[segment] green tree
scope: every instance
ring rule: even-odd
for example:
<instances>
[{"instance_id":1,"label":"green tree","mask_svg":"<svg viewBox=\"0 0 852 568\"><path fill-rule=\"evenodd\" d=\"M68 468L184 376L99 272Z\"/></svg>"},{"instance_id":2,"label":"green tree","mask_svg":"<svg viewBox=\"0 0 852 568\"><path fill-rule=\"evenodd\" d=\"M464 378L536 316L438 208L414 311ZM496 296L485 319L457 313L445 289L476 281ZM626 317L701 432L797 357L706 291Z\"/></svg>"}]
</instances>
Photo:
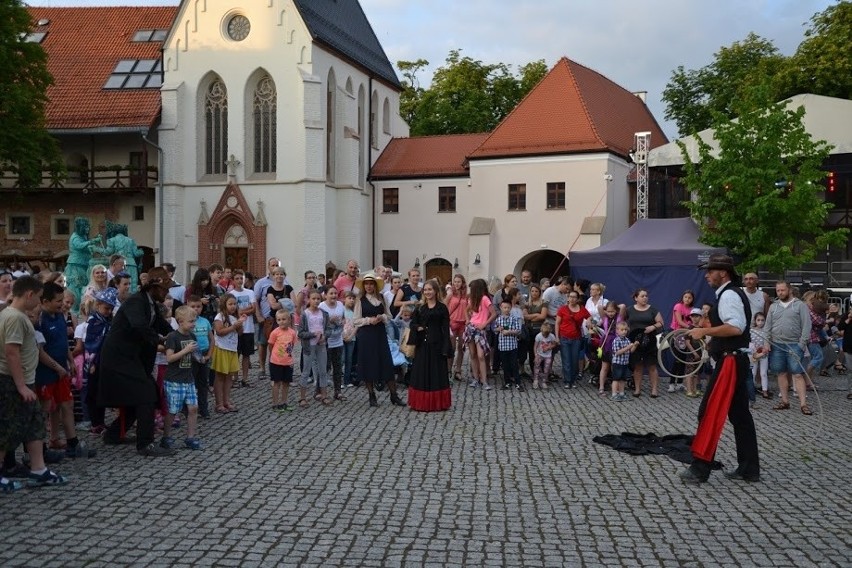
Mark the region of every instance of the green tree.
<instances>
[{"instance_id":1,"label":"green tree","mask_svg":"<svg viewBox=\"0 0 852 568\"><path fill-rule=\"evenodd\" d=\"M752 32L743 41L735 42L729 47L722 47L714 56L714 62L697 70L687 70L681 65L673 72L670 80L663 92L662 100L666 103L665 119L675 121L681 135L689 135L710 127L715 113L720 113L727 118L734 118L736 101L752 97L751 91L758 87L764 88L769 84L773 94L773 100L779 100L780 87L774 79L785 63L785 59L771 41L761 38Z\"/></svg>"},{"instance_id":2,"label":"green tree","mask_svg":"<svg viewBox=\"0 0 852 568\"><path fill-rule=\"evenodd\" d=\"M703 242L709 245L726 247L740 258L743 269L752 270L760 267L779 273L812 260L829 245L844 246L848 230L844 229L826 230L825 223L831 205L824 200L822 183L827 173L820 168L832 148L823 141L814 141L803 125L804 107L791 108L782 103L767 102L759 111L735 106L734 110L740 117L735 121L720 113L714 113L714 136L718 144L718 152L699 139L699 160L692 164L683 142L678 142L685 160L685 184L694 199L685 203L699 223ZM771 100L771 88L765 87L760 91L765 102Z\"/></svg>"},{"instance_id":3,"label":"green tree","mask_svg":"<svg viewBox=\"0 0 852 568\"><path fill-rule=\"evenodd\" d=\"M53 81L47 69L45 53L40 44L24 41L32 26L30 15L21 0L8 0L0 3L0 164L7 164L17 169L22 188L37 185L41 178L43 164L47 163L52 169L64 170L58 143L45 129L45 106L48 101L46 90Z\"/></svg>"},{"instance_id":4,"label":"green tree","mask_svg":"<svg viewBox=\"0 0 852 568\"><path fill-rule=\"evenodd\" d=\"M520 66L520 77L513 74L510 66L502 63L490 64L461 55L461 50L452 50L447 57L445 64L434 72L431 85L426 89L421 87L417 75L430 64L424 58L413 61L400 61L396 64L403 76L403 91L400 104L401 114L409 123L411 135L448 134L486 132L494 128L548 71L543 59Z\"/></svg>"},{"instance_id":5,"label":"green tree","mask_svg":"<svg viewBox=\"0 0 852 568\"><path fill-rule=\"evenodd\" d=\"M852 2L842 1L811 17L811 26L805 33L805 38L798 47L796 53L788 59L779 79L787 96L803 93L811 93L847 99L852 99L852 59L849 55L852 51Z\"/></svg>"}]
</instances>

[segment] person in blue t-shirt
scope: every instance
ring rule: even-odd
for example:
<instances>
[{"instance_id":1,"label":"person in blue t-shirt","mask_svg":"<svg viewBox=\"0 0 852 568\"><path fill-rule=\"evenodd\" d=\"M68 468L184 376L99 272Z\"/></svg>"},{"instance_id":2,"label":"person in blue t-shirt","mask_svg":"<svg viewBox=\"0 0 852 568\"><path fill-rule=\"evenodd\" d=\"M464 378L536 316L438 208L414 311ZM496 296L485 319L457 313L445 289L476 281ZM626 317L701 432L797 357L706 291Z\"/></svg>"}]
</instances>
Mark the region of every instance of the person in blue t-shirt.
<instances>
[{"instance_id":1,"label":"person in blue t-shirt","mask_svg":"<svg viewBox=\"0 0 852 568\"><path fill-rule=\"evenodd\" d=\"M197 393L199 412L200 417L205 419L210 418L208 401L209 389L209 364L211 353L211 347L213 343L213 335L212 326L209 320L202 316L204 307L200 297L191 295L188 299L187 305L194 310L197 316L193 332L197 342L197 349L192 359L192 369Z\"/></svg>"},{"instance_id":2,"label":"person in blue t-shirt","mask_svg":"<svg viewBox=\"0 0 852 568\"><path fill-rule=\"evenodd\" d=\"M44 352L49 356L47 360L41 359L36 369L35 386L44 411L48 414L51 426L51 436L50 447L54 449L65 447L67 457L92 457L94 453L79 442L76 433L73 411L73 398L71 388L71 380L75 367L68 345L66 320L62 310L64 298L64 288L56 283L48 282L44 287L41 299L41 312L38 329L45 338ZM59 438L59 427L60 419L65 433L66 440L64 445Z\"/></svg>"}]
</instances>

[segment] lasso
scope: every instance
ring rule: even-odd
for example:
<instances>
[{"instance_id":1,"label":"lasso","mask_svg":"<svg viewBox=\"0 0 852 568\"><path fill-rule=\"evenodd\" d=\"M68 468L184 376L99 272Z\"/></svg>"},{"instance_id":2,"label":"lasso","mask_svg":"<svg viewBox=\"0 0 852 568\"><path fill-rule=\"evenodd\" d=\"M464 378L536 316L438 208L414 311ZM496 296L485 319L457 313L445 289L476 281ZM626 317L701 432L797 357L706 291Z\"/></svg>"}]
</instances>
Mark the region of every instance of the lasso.
<instances>
[{"instance_id":1,"label":"lasso","mask_svg":"<svg viewBox=\"0 0 852 568\"><path fill-rule=\"evenodd\" d=\"M670 377L677 379L685 379L698 374L704 365L710 358L707 348L707 342L704 338L696 340L684 336L689 333L689 329L680 329L671 331L663 336L659 343L657 356L659 368ZM818 424L817 433L823 430L823 408L818 390L807 371L807 366L798 355L784 344L768 341L762 332L752 329L751 333L756 334L763 338L765 344L769 344L773 349L777 349L793 355L802 369L807 384L812 388L817 403L818 413ZM666 350L670 351L674 361L684 364L685 374L677 374L667 367L663 357ZM686 344L686 350L677 347L678 343ZM791 375L791 386L795 389L795 385Z\"/></svg>"}]
</instances>

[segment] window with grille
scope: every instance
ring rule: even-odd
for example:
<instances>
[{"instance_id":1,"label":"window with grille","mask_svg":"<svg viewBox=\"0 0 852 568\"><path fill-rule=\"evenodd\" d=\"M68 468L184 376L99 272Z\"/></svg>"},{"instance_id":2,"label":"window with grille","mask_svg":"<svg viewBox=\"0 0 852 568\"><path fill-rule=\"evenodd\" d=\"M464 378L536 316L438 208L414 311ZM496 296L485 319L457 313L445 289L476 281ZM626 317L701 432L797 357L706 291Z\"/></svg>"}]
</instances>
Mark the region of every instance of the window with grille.
<instances>
[{"instance_id":1,"label":"window with grille","mask_svg":"<svg viewBox=\"0 0 852 568\"><path fill-rule=\"evenodd\" d=\"M398 188L383 188L383 213L399 213L399 199Z\"/></svg>"},{"instance_id":2,"label":"window with grille","mask_svg":"<svg viewBox=\"0 0 852 568\"><path fill-rule=\"evenodd\" d=\"M438 212L456 212L456 187L439 187L439 201Z\"/></svg>"},{"instance_id":3,"label":"window with grille","mask_svg":"<svg viewBox=\"0 0 852 568\"><path fill-rule=\"evenodd\" d=\"M277 134L276 130L277 112L277 94L275 85L270 76L266 75L260 79L255 89L253 102L254 158L254 173L272 173L276 172L277 148Z\"/></svg>"},{"instance_id":4,"label":"window with grille","mask_svg":"<svg viewBox=\"0 0 852 568\"><path fill-rule=\"evenodd\" d=\"M565 182L549 182L547 185L547 209L565 209Z\"/></svg>"},{"instance_id":5,"label":"window with grille","mask_svg":"<svg viewBox=\"0 0 852 568\"><path fill-rule=\"evenodd\" d=\"M526 210L526 184L509 184L508 189L508 210L513 211L521 211Z\"/></svg>"},{"instance_id":6,"label":"window with grille","mask_svg":"<svg viewBox=\"0 0 852 568\"><path fill-rule=\"evenodd\" d=\"M228 104L227 89L221 79L216 79L210 85L206 93L204 109L205 115L205 174L226 174L228 122Z\"/></svg>"}]
</instances>

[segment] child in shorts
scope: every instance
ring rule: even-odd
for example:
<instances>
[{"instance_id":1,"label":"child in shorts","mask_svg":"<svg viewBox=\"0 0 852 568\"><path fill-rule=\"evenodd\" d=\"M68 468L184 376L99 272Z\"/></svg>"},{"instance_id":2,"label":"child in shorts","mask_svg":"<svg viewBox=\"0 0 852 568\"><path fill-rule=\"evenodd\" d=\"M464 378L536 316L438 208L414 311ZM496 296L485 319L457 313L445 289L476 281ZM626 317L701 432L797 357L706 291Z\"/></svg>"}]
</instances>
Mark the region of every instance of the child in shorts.
<instances>
[{"instance_id":1,"label":"child in shorts","mask_svg":"<svg viewBox=\"0 0 852 568\"><path fill-rule=\"evenodd\" d=\"M77 438L73 410L73 398L71 388L72 377L75 367L68 345L67 324L62 309L64 301L64 289L56 283L48 282L44 286L41 302L41 314L38 321L38 329L44 337L44 351L49 357L41 358L36 370L36 380L37 394L50 420L51 430L50 448L66 450L66 457L94 457L94 451L86 448ZM59 434L60 420L65 432L66 439L64 444L60 441Z\"/></svg>"},{"instance_id":2,"label":"child in shorts","mask_svg":"<svg viewBox=\"0 0 852 568\"><path fill-rule=\"evenodd\" d=\"M198 399L192 369L192 358L197 348L197 342L193 331L197 320L196 312L192 307L185 305L177 308L175 312L178 327L165 338L165 355L168 365L164 379L164 390L168 406L168 416L164 422L162 439L160 445L164 448L173 448L175 441L171 436L172 425L175 417L180 413L185 404L187 408L187 435L184 446L193 450L199 450L203 447L196 435L198 408Z\"/></svg>"},{"instance_id":3,"label":"child in shorts","mask_svg":"<svg viewBox=\"0 0 852 568\"><path fill-rule=\"evenodd\" d=\"M213 339L212 325L208 319L202 315L204 306L200 297L196 295L190 295L186 304L196 312L196 323L193 331L197 342L197 349L193 356L193 375L198 397L199 415L203 418L210 418L208 399L209 389L209 364Z\"/></svg>"},{"instance_id":4,"label":"child in shorts","mask_svg":"<svg viewBox=\"0 0 852 568\"><path fill-rule=\"evenodd\" d=\"M274 314L277 326L271 333L268 339L268 344L270 353L269 368L272 390L272 410L279 412L290 411L294 408L287 404L290 384L293 378L293 352L296 341L296 332L291 326L291 317L289 311L285 309L280 309Z\"/></svg>"},{"instance_id":5,"label":"child in shorts","mask_svg":"<svg viewBox=\"0 0 852 568\"><path fill-rule=\"evenodd\" d=\"M635 351L639 344L638 340L631 343L627 336L629 329L627 322L619 322L616 326L616 331L617 335L612 344L612 393L611 400L616 401L622 401L627 400L625 392L625 388L626 382L632 375L629 365L629 357L631 352Z\"/></svg>"}]
</instances>

